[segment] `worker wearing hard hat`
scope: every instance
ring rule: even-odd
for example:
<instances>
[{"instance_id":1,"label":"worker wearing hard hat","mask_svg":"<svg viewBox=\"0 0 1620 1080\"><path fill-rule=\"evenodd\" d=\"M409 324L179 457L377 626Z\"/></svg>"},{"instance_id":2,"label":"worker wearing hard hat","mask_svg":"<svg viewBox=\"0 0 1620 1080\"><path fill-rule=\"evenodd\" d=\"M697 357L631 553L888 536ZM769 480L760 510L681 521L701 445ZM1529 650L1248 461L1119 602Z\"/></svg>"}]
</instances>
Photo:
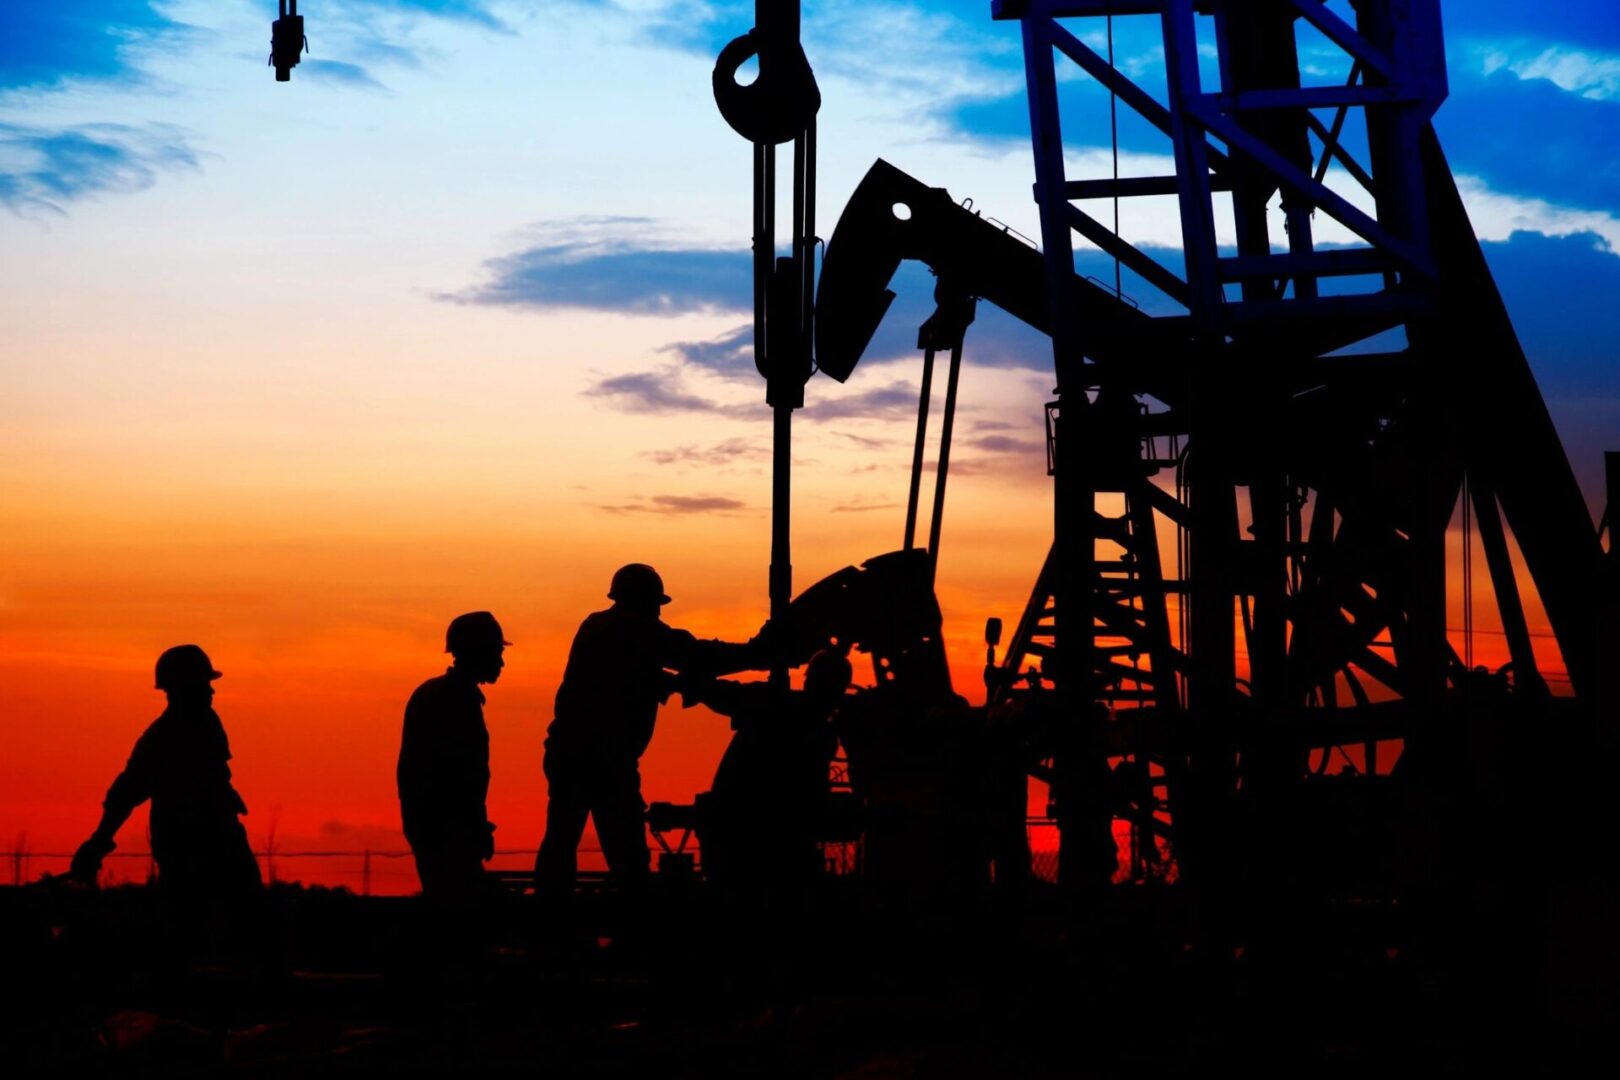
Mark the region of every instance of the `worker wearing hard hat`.
<instances>
[{"instance_id":1,"label":"worker wearing hard hat","mask_svg":"<svg viewBox=\"0 0 1620 1080\"><path fill-rule=\"evenodd\" d=\"M479 686L496 682L504 666L505 642L501 626L489 611L479 611L456 616L447 629L445 650L454 661L444 674L428 679L415 690L406 707L396 775L404 833L411 847L424 893L433 899L471 899L483 891L486 881L482 864L494 856L494 825L488 821L486 802L490 777L488 732L483 715L485 697Z\"/></svg>"},{"instance_id":2,"label":"worker wearing hard hat","mask_svg":"<svg viewBox=\"0 0 1620 1080\"><path fill-rule=\"evenodd\" d=\"M221 675L202 648L189 643L168 649L156 660L155 686L167 695L167 707L138 739L125 767L106 793L102 818L93 835L74 853L69 876L92 886L97 881L104 858L114 850L117 831L140 804L150 800L149 836L162 890L174 896L223 898L258 892L263 883L240 818L248 810L231 782L230 753L226 732L212 706L214 683Z\"/></svg>"},{"instance_id":3,"label":"worker wearing hard hat","mask_svg":"<svg viewBox=\"0 0 1620 1080\"><path fill-rule=\"evenodd\" d=\"M768 667L771 659L762 633L746 645L696 639L691 633L666 625L659 614L670 601L658 572L646 564L628 564L614 573L608 594L613 606L587 616L574 637L545 744L544 770L549 786L546 831L536 861L536 887L544 895L571 890L577 871L577 849L588 819L592 817L609 869L620 884L632 888L642 883L650 870L638 761L652 739L658 706L676 686L673 671L709 676Z\"/></svg>"}]
</instances>

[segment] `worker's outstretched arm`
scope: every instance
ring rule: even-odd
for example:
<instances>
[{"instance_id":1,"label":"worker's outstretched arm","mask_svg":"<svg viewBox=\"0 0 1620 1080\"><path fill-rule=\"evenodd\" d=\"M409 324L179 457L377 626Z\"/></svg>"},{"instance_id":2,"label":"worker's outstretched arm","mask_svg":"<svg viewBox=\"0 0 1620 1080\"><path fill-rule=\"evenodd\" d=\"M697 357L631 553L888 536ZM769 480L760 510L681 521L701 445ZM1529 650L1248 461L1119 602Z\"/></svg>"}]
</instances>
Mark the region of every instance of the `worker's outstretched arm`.
<instances>
[{"instance_id":1,"label":"worker's outstretched arm","mask_svg":"<svg viewBox=\"0 0 1620 1080\"><path fill-rule=\"evenodd\" d=\"M125 768L110 786L104 799L102 817L92 836L77 849L70 864L69 877L88 885L96 885L104 858L116 849L115 835L137 807L151 796L151 778L150 751L144 738L137 743Z\"/></svg>"},{"instance_id":2,"label":"worker's outstretched arm","mask_svg":"<svg viewBox=\"0 0 1620 1080\"><path fill-rule=\"evenodd\" d=\"M768 669L772 666L778 633L769 620L747 643L734 643L717 640L699 640L685 630L671 629L665 661L666 666L699 678L710 678L746 671Z\"/></svg>"}]
</instances>

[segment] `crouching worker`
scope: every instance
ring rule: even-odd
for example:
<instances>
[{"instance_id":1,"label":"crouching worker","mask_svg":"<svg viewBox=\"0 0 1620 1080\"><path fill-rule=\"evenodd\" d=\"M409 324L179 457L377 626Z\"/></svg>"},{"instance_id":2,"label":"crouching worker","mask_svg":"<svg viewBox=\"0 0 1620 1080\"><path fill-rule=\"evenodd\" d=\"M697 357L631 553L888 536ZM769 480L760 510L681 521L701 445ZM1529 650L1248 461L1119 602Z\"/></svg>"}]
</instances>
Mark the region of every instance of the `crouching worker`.
<instances>
[{"instance_id":1,"label":"crouching worker","mask_svg":"<svg viewBox=\"0 0 1620 1080\"><path fill-rule=\"evenodd\" d=\"M729 718L735 734L723 756L704 804L700 841L705 875L723 887L796 890L814 882L824 870L818 842L830 795L829 764L838 747L832 720L852 680L851 662L838 652L823 650L809 659L802 690L781 693L764 683L739 683L717 680L681 689L685 705L700 703Z\"/></svg>"},{"instance_id":2,"label":"crouching worker","mask_svg":"<svg viewBox=\"0 0 1620 1080\"><path fill-rule=\"evenodd\" d=\"M231 783L230 753L226 732L212 706L215 680L221 677L202 648L189 644L170 648L157 659L154 685L167 696L167 707L138 739L126 765L106 793L100 825L73 857L69 876L88 885L96 885L104 858L114 850L117 831L139 805L150 799L149 837L160 889L171 899L226 904L259 896L263 882L240 818L248 809Z\"/></svg>"},{"instance_id":3,"label":"crouching worker","mask_svg":"<svg viewBox=\"0 0 1620 1080\"><path fill-rule=\"evenodd\" d=\"M747 644L697 640L690 632L667 626L659 615L670 599L656 570L644 564L627 564L614 574L608 595L613 606L588 616L577 631L555 701L554 719L548 729L543 764L548 784L547 828L534 867L537 893L553 901L571 893L577 875L577 850L589 817L593 822L611 873L617 883L633 892L647 881L650 861L638 764L652 737L659 705L667 700L675 684L669 669L697 678L768 667L770 658L764 632Z\"/></svg>"}]
</instances>

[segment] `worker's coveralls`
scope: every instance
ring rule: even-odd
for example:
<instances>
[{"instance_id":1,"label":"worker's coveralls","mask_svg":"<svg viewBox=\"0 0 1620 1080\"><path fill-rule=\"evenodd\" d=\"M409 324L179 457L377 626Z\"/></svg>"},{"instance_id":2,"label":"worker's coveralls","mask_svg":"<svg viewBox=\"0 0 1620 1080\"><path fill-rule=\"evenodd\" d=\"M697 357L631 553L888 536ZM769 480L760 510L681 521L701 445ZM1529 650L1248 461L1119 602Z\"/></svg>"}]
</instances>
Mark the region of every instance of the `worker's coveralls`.
<instances>
[{"instance_id":1,"label":"worker's coveralls","mask_svg":"<svg viewBox=\"0 0 1620 1080\"><path fill-rule=\"evenodd\" d=\"M821 856L817 843L829 796L829 765L838 745L829 717L837 702L818 707L804 691L779 692L765 683L740 684L717 679L688 696L731 719L735 733L717 769L707 800L706 819L700 834L705 871L712 881L727 884L790 888L812 882L821 873Z\"/></svg>"},{"instance_id":2,"label":"worker's coveralls","mask_svg":"<svg viewBox=\"0 0 1620 1080\"><path fill-rule=\"evenodd\" d=\"M548 729L543 765L549 788L546 830L536 861L536 886L540 891L571 890L577 873L577 851L588 817L592 818L610 870L622 882L633 886L645 879L650 868L638 763L652 736L658 707L675 685L665 668L711 676L755 667L757 650L750 646L697 640L691 633L670 627L652 614L637 614L617 605L587 616L575 636L555 703L554 719Z\"/></svg>"},{"instance_id":3,"label":"worker's coveralls","mask_svg":"<svg viewBox=\"0 0 1620 1080\"><path fill-rule=\"evenodd\" d=\"M176 896L231 895L261 890L263 880L239 817L248 810L231 782L229 740L218 716L208 705L171 705L140 736L123 771L110 786L104 801L105 820L117 827L144 801L151 799L149 825L152 854L158 866L160 887Z\"/></svg>"},{"instance_id":4,"label":"worker's coveralls","mask_svg":"<svg viewBox=\"0 0 1620 1080\"><path fill-rule=\"evenodd\" d=\"M406 707L396 775L404 833L411 847L424 893L437 898L469 898L486 887L483 862L492 853L494 826L488 822L486 803L489 783L489 737L483 714L485 697L473 678L453 667L444 674L427 680L414 692Z\"/></svg>"}]
</instances>

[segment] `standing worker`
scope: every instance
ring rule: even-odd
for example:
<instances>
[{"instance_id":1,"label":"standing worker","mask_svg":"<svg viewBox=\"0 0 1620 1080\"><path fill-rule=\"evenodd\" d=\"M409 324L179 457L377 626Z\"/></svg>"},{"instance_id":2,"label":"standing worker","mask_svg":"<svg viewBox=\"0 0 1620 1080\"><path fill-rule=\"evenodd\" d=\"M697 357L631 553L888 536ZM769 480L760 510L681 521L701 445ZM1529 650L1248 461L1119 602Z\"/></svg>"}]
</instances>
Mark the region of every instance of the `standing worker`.
<instances>
[{"instance_id":1,"label":"standing worker","mask_svg":"<svg viewBox=\"0 0 1620 1080\"><path fill-rule=\"evenodd\" d=\"M455 660L443 675L428 679L414 692L406 706L397 778L404 833L411 847L424 893L431 899L456 901L476 898L487 886L482 865L494 855L494 825L488 821L486 802L489 783L489 737L483 714L485 697L479 685L496 683L504 666L505 641L501 627L490 611L479 611L457 616L448 626L445 649Z\"/></svg>"},{"instance_id":2,"label":"standing worker","mask_svg":"<svg viewBox=\"0 0 1620 1080\"><path fill-rule=\"evenodd\" d=\"M802 689L783 692L765 682L738 683L720 679L681 688L684 705L702 704L730 720L734 735L719 764L707 798L707 810L699 829L705 875L717 884L789 893L812 886L825 868L818 844L831 800L830 765L838 746L833 719L852 681L852 663L837 650L827 649L813 655L807 665Z\"/></svg>"},{"instance_id":3,"label":"standing worker","mask_svg":"<svg viewBox=\"0 0 1620 1080\"><path fill-rule=\"evenodd\" d=\"M648 877L650 854L646 838L638 761L652 738L658 708L676 686L669 668L688 676L707 677L767 667L771 660L763 632L746 645L697 639L689 632L668 626L660 618L661 608L671 601L656 570L646 564L628 564L614 573L608 595L614 605L588 615L574 637L546 740L543 767L549 786L546 829L536 862L536 892L553 895L570 893L577 874L577 851L588 817L593 819L608 867L620 884L634 889Z\"/></svg>"},{"instance_id":4,"label":"standing worker","mask_svg":"<svg viewBox=\"0 0 1620 1080\"><path fill-rule=\"evenodd\" d=\"M151 849L164 893L182 899L241 899L262 890L260 872L239 817L248 811L231 782L227 734L212 706L215 680L222 676L199 645L187 644L167 649L155 663L155 687L167 694L167 708L138 739L125 767L106 793L100 825L73 857L69 876L94 886L106 855L115 850L115 835L137 806L149 799Z\"/></svg>"}]
</instances>

